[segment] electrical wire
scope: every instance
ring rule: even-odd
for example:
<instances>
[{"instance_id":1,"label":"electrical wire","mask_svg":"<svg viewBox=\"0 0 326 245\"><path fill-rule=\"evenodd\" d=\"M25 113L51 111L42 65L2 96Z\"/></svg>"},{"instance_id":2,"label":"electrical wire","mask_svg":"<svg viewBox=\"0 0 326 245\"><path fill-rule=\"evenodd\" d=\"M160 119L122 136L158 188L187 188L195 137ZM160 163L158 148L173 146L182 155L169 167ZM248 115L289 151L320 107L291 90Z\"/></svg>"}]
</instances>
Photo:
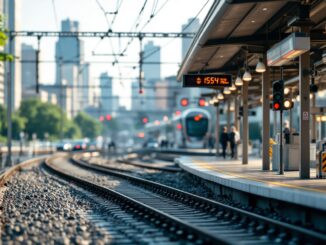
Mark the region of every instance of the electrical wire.
<instances>
[{"instance_id":1,"label":"electrical wire","mask_svg":"<svg viewBox=\"0 0 326 245\"><path fill-rule=\"evenodd\" d=\"M60 29L58 24L59 22L57 13L56 9L55 0L52 0L52 6L54 17L56 28L58 32ZM62 55L62 49L61 44L62 43L58 42L58 47L60 54L61 55ZM62 57L60 56L61 57L57 57L55 58L62 59Z\"/></svg>"},{"instance_id":2,"label":"electrical wire","mask_svg":"<svg viewBox=\"0 0 326 245\"><path fill-rule=\"evenodd\" d=\"M157 48L153 49L153 51L148 53L148 54L143 56L143 60L144 60L149 57L161 50L161 48L163 48L167 46L171 43L177 39L175 38L173 38L163 45ZM184 30L188 28L197 18L210 1L211 0L207 0L206 2L198 12L195 16L184 28Z\"/></svg>"}]
</instances>

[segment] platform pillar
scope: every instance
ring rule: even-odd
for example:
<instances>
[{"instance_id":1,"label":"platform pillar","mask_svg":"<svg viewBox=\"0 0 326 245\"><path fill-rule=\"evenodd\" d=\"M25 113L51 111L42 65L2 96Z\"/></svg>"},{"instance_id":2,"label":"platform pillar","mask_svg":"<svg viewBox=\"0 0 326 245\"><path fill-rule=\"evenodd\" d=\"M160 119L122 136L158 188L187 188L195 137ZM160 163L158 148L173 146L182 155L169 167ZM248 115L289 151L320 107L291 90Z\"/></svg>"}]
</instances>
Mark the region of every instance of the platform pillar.
<instances>
[{"instance_id":1,"label":"platform pillar","mask_svg":"<svg viewBox=\"0 0 326 245\"><path fill-rule=\"evenodd\" d=\"M289 120L290 136L290 144L294 143L293 142L293 108L289 110ZM293 99L293 89L290 89L290 98Z\"/></svg>"},{"instance_id":2,"label":"platform pillar","mask_svg":"<svg viewBox=\"0 0 326 245\"><path fill-rule=\"evenodd\" d=\"M220 122L218 121L220 121L219 117L220 117L219 109L219 105L217 105L216 108L216 117L215 134L216 150L216 155L218 158L219 154L219 147L220 139L219 141L220 135L219 130L220 126Z\"/></svg>"},{"instance_id":3,"label":"platform pillar","mask_svg":"<svg viewBox=\"0 0 326 245\"><path fill-rule=\"evenodd\" d=\"M317 115L313 114L311 116L311 142L315 142L317 138L316 129L316 116ZM314 93L312 93L311 106L312 108L316 107L316 94Z\"/></svg>"},{"instance_id":4,"label":"platform pillar","mask_svg":"<svg viewBox=\"0 0 326 245\"><path fill-rule=\"evenodd\" d=\"M239 108L238 99L237 90L236 93L234 97L234 126L236 127L237 131L240 131L239 122L238 116L239 112Z\"/></svg>"},{"instance_id":5,"label":"platform pillar","mask_svg":"<svg viewBox=\"0 0 326 245\"><path fill-rule=\"evenodd\" d=\"M306 52L300 56L299 61L299 80L300 102L300 145L299 149L300 179L310 179L310 130L309 126L310 112L310 88L309 81L310 69L309 71L310 65L310 56L309 52ZM301 27L301 31L308 33L309 31L309 27Z\"/></svg>"},{"instance_id":6,"label":"platform pillar","mask_svg":"<svg viewBox=\"0 0 326 245\"><path fill-rule=\"evenodd\" d=\"M242 129L243 127L242 134L242 164L248 164L248 148L249 140L248 113L248 82L244 81L242 89L243 110L243 118Z\"/></svg>"},{"instance_id":7,"label":"platform pillar","mask_svg":"<svg viewBox=\"0 0 326 245\"><path fill-rule=\"evenodd\" d=\"M262 75L262 109L263 115L262 122L263 120L262 145L262 170L270 170L270 164L269 149L270 127L270 98L269 100L270 92L270 76L269 67L267 66L265 71ZM264 55L264 62L266 65L266 55Z\"/></svg>"},{"instance_id":8,"label":"platform pillar","mask_svg":"<svg viewBox=\"0 0 326 245\"><path fill-rule=\"evenodd\" d=\"M231 105L230 96L227 100L227 125L228 131L230 131L231 123L231 116L230 107Z\"/></svg>"}]
</instances>

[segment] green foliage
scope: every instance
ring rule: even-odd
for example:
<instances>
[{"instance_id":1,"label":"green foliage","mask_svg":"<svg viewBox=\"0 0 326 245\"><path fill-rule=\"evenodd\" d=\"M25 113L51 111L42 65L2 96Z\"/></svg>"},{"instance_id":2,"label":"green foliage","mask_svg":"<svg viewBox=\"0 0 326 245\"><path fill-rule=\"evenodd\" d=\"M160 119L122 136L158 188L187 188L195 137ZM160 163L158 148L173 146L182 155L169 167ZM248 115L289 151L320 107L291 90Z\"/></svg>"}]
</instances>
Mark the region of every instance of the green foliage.
<instances>
[{"instance_id":1,"label":"green foliage","mask_svg":"<svg viewBox=\"0 0 326 245\"><path fill-rule=\"evenodd\" d=\"M76 139L80 139L82 137L81 130L73 121L67 121L64 126L64 138Z\"/></svg>"},{"instance_id":2,"label":"green foliage","mask_svg":"<svg viewBox=\"0 0 326 245\"><path fill-rule=\"evenodd\" d=\"M27 119L23 117L22 118L18 113L12 115L12 138L17 140L20 139L20 132L24 131L26 123L27 123Z\"/></svg>"},{"instance_id":3,"label":"green foliage","mask_svg":"<svg viewBox=\"0 0 326 245\"><path fill-rule=\"evenodd\" d=\"M6 45L8 40L8 37L6 33L8 31L5 27L4 19L5 21L5 19L3 15L0 15L0 46L2 46L2 47ZM14 60L14 56L13 55L2 52L0 52L0 61L12 61Z\"/></svg>"},{"instance_id":4,"label":"green foliage","mask_svg":"<svg viewBox=\"0 0 326 245\"><path fill-rule=\"evenodd\" d=\"M20 115L27 119L25 131L31 138L32 133L36 133L39 139L44 139L45 133L48 133L50 138L59 138L61 130L61 115L63 114L63 133L71 138L75 138L80 136L80 130L70 121L66 117L65 113L62 113L60 108L58 106L47 103L43 103L36 99L31 99L22 102L20 109Z\"/></svg>"},{"instance_id":5,"label":"green foliage","mask_svg":"<svg viewBox=\"0 0 326 245\"><path fill-rule=\"evenodd\" d=\"M24 131L26 123L26 119L18 114L16 113L15 112L12 116L12 135L13 139L19 139L19 133L22 131ZM7 110L2 106L0 106L0 134L4 136L4 138L7 134Z\"/></svg>"},{"instance_id":6,"label":"green foliage","mask_svg":"<svg viewBox=\"0 0 326 245\"><path fill-rule=\"evenodd\" d=\"M5 131L7 127L7 112L5 108L1 105L0 106L0 133L1 135L5 135Z\"/></svg>"},{"instance_id":7,"label":"green foliage","mask_svg":"<svg viewBox=\"0 0 326 245\"><path fill-rule=\"evenodd\" d=\"M81 112L75 117L74 122L80 127L82 134L83 137L94 138L100 135L101 131L101 124L97 121L87 114L83 112Z\"/></svg>"}]
</instances>

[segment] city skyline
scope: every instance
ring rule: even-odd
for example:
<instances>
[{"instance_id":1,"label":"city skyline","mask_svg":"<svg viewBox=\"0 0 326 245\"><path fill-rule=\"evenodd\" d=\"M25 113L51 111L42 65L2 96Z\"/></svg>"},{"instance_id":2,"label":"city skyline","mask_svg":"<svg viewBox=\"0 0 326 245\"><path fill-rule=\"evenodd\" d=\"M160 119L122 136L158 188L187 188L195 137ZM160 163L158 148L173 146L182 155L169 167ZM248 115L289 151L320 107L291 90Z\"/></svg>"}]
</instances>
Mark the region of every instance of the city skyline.
<instances>
[{"instance_id":1,"label":"city skyline","mask_svg":"<svg viewBox=\"0 0 326 245\"><path fill-rule=\"evenodd\" d=\"M90 72L94 78L94 84L99 84L99 74L107 70L114 79L114 84L113 89L115 94L123 93L127 96L131 94L130 88L132 79L138 77L139 45L139 40L122 39L118 40L114 39L96 39L84 38L85 44L85 61L89 61L90 65ZM74 12L70 11L74 5L72 1L55 1L55 5L52 5L51 1L44 1L32 0L27 4L22 1L22 30L42 30L59 31L61 21L68 18L73 21L79 21L79 27L81 31L108 31L107 23L102 12L96 2L80 1L80 8ZM147 32L180 32L182 24L198 13L207 1L198 1L190 6L186 5L187 1L180 0L174 4L168 3L162 9L150 22L142 31ZM161 46L161 61L174 63L162 65L162 78L175 75L181 62L181 39L153 39L145 38L144 43L152 40L155 44ZM121 9L112 28L115 31L138 31L131 28L143 3L128 2L128 6L126 3L122 4ZM55 60L54 45L56 38L42 38L41 43L41 60ZM42 75L40 79L42 83L50 84L55 82L53 77L54 71L54 64L50 62L44 62L40 64L40 70L47 70ZM139 23L139 29L144 25L150 16L152 3L148 3L144 10L143 18ZM125 48L127 43L132 41L127 50L125 57L118 57L119 63L114 63L115 57L109 55ZM36 46L36 40L32 38L21 38L23 42ZM37 19L31 13L36 10L31 8L31 6L37 6L41 10ZM108 11L114 7L101 1L102 7ZM208 9L211 4L207 4L205 8L201 13L199 18L203 18ZM176 17L163 23L161 19L166 19L167 15ZM182 12L178 11L182 5L187 11ZM109 16L109 23L113 16ZM85 9L88 12L86 17ZM123 77L120 79L115 79L119 77ZM128 21L124 17L128 17Z\"/></svg>"}]
</instances>

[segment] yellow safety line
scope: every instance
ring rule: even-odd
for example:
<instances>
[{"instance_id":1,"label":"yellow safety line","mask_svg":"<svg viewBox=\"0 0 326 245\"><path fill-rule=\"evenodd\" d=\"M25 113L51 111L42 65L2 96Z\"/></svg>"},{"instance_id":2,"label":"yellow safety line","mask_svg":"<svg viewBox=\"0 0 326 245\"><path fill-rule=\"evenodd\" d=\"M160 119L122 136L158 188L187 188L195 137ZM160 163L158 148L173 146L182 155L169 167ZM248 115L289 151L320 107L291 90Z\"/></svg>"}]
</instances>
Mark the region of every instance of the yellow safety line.
<instances>
[{"instance_id":1,"label":"yellow safety line","mask_svg":"<svg viewBox=\"0 0 326 245\"><path fill-rule=\"evenodd\" d=\"M295 185L280 183L279 182L267 181L262 180L251 177L246 176L238 174L231 173L212 166L207 162L205 161L201 161L194 159L193 163L194 162L201 165L200 167L203 166L206 168L210 169L223 174L241 178L249 180L254 181L265 183L273 185L286 187L311 191L323 193L326 193L326 191L322 190L314 189L307 187L295 186ZM206 165L202 165L205 164L206 162ZM210 165L207 165L208 164Z\"/></svg>"}]
</instances>

